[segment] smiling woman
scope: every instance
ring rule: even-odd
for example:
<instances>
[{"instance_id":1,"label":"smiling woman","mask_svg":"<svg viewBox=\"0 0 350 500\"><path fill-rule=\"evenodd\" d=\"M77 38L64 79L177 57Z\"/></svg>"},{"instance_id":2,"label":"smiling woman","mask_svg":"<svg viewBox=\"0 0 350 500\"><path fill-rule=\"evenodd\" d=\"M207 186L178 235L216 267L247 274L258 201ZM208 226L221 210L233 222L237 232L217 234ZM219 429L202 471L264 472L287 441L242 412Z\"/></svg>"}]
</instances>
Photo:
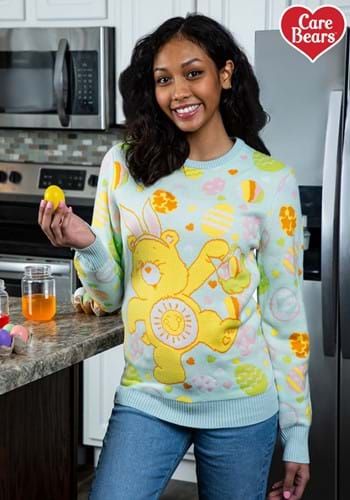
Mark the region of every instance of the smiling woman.
<instances>
[{"instance_id":1,"label":"smiling woman","mask_svg":"<svg viewBox=\"0 0 350 500\"><path fill-rule=\"evenodd\" d=\"M219 107L222 90L231 88L231 81L234 65L233 60L227 60L222 68L218 71L214 62L199 45L180 36L172 39L159 50L154 59L155 89L155 97L160 108L180 130L184 132L190 147L190 158L194 160L200 159L205 160L215 157L222 151L226 152L231 148L233 143L226 133Z\"/></svg>"},{"instance_id":2,"label":"smiling woman","mask_svg":"<svg viewBox=\"0 0 350 500\"><path fill-rule=\"evenodd\" d=\"M291 348L290 338L299 331L308 339L307 326L302 303L302 251L303 233L300 203L293 169L271 156L258 135L267 120L259 101L259 87L247 58L224 27L206 16L190 14L185 18L171 18L136 44L130 65L119 78L126 119L126 141L109 149L101 165L92 225L88 227L66 210L60 227L49 210L42 208L42 225L55 244L75 242L75 265L89 302L96 302L104 312L123 311L125 368L117 392L91 493L91 500L158 498L190 445L194 444L199 497L215 500L265 499L268 473L276 440L278 420L284 447L285 478L270 495L300 498L308 479L308 435L311 413L307 372L308 350L301 359ZM285 266L287 248L294 251L294 266ZM288 229L282 215L292 214Z\"/></svg>"},{"instance_id":3,"label":"smiling woman","mask_svg":"<svg viewBox=\"0 0 350 500\"><path fill-rule=\"evenodd\" d=\"M212 158L219 153L228 151L238 136L245 139L248 144L265 154L270 154L259 136L259 130L264 127L268 118L259 101L259 86L249 61L230 32L211 19L204 16L189 14L186 19L179 17L168 20L153 33L142 38L137 42L129 65L122 73L119 80L119 87L123 100L123 108L126 119L126 131L124 142L130 173L146 186L154 183L158 179L181 167L187 157L195 160Z\"/></svg>"}]
</instances>

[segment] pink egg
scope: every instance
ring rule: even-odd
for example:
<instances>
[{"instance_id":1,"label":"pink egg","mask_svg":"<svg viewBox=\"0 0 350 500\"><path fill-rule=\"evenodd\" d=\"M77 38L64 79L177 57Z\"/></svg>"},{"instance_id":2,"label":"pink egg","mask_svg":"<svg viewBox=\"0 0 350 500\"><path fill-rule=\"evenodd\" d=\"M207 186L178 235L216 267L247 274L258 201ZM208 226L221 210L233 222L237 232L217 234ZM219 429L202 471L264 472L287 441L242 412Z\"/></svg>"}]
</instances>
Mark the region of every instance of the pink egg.
<instances>
[{"instance_id":1,"label":"pink egg","mask_svg":"<svg viewBox=\"0 0 350 500\"><path fill-rule=\"evenodd\" d=\"M29 337L29 333L26 327L25 327L21 325L15 325L11 330L10 335L13 336L17 336L21 338L22 338L23 341L27 342Z\"/></svg>"}]
</instances>

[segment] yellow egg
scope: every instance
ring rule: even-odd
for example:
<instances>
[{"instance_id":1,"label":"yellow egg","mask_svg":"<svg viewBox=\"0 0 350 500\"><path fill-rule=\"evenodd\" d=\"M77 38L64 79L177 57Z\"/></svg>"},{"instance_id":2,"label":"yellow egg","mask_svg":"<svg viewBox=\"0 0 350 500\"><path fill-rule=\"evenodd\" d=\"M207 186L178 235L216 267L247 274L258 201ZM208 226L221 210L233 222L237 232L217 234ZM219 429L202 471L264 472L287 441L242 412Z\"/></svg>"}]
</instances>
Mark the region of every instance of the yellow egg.
<instances>
[{"instance_id":1,"label":"yellow egg","mask_svg":"<svg viewBox=\"0 0 350 500\"><path fill-rule=\"evenodd\" d=\"M44 194L44 198L46 201L50 201L53 205L53 210L56 210L58 206L60 201L65 201L65 196L63 191L59 186L55 185L51 185L45 190Z\"/></svg>"}]
</instances>

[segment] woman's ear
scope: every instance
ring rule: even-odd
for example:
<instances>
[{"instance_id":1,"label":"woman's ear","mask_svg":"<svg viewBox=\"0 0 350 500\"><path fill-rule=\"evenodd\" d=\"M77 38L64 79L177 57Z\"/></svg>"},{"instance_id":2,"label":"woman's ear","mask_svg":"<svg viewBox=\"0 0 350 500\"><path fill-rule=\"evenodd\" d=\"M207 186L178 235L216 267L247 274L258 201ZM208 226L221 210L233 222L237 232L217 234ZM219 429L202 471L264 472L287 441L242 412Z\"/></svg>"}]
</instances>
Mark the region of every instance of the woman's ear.
<instances>
[{"instance_id":1,"label":"woman's ear","mask_svg":"<svg viewBox=\"0 0 350 500\"><path fill-rule=\"evenodd\" d=\"M220 78L221 84L223 89L227 89L232 88L231 81L232 76L234 68L234 64L232 60L227 60L224 67L220 70Z\"/></svg>"}]
</instances>

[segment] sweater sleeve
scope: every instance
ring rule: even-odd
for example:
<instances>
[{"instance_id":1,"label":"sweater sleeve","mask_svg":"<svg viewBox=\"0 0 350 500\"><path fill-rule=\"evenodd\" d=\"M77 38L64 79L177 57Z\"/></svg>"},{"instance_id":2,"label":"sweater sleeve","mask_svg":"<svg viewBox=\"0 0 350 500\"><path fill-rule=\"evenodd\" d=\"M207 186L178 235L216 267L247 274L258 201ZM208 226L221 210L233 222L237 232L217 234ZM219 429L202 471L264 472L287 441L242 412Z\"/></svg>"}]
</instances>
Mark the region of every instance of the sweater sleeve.
<instances>
[{"instance_id":1,"label":"sweater sleeve","mask_svg":"<svg viewBox=\"0 0 350 500\"><path fill-rule=\"evenodd\" d=\"M97 238L90 246L83 249L76 250L74 258L74 265L80 280L88 294L100 305L101 309L107 312L113 312L121 307L123 296L123 276L122 241L120 227L120 216L117 204L113 195L113 177L114 171L113 148L106 153L102 161L99 176L92 219L91 228Z\"/></svg>"},{"instance_id":2,"label":"sweater sleeve","mask_svg":"<svg viewBox=\"0 0 350 500\"><path fill-rule=\"evenodd\" d=\"M267 343L279 399L279 424L282 443L284 449L283 460L300 463L309 463L308 442L309 429L311 422L311 405L309 389L308 364L309 360L309 337L303 299L303 230L300 198L294 170L290 168L288 173L284 170L273 199L271 209L267 214L262 229L260 245L257 256L258 265L262 279L258 288L258 301L261 313L262 332Z\"/></svg>"}]
</instances>

